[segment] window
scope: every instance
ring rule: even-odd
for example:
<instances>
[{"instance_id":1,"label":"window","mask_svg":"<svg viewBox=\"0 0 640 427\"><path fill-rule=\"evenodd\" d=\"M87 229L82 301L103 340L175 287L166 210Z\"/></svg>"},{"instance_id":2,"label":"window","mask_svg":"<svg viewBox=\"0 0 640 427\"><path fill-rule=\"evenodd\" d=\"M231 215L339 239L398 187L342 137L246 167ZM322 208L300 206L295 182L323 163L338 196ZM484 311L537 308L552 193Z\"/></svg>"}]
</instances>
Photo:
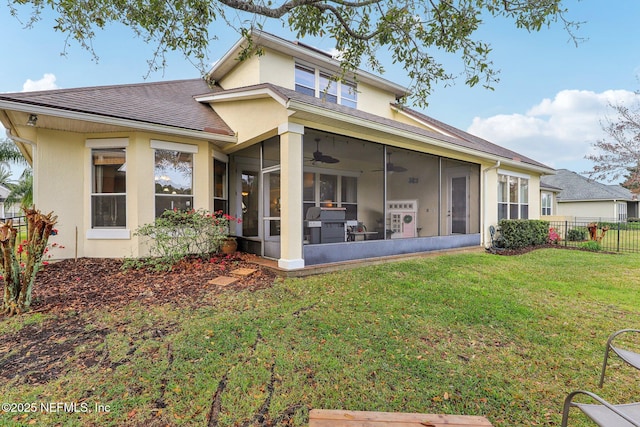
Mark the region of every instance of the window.
<instances>
[{"instance_id":1,"label":"window","mask_svg":"<svg viewBox=\"0 0 640 427\"><path fill-rule=\"evenodd\" d=\"M623 222L627 220L627 203L625 202L620 202L617 204L618 210L618 221L622 221Z\"/></svg>"},{"instance_id":2,"label":"window","mask_svg":"<svg viewBox=\"0 0 640 427\"><path fill-rule=\"evenodd\" d=\"M214 172L213 179L214 199L213 201L214 211L222 211L226 213L228 212L227 201L227 164L224 162L214 158L213 163Z\"/></svg>"},{"instance_id":3,"label":"window","mask_svg":"<svg viewBox=\"0 0 640 427\"><path fill-rule=\"evenodd\" d=\"M327 72L321 71L311 66L296 64L295 69L295 91L301 93L318 98L322 99L330 103L339 104L354 108L357 108L357 87L354 82L344 81L336 81L332 78L332 74Z\"/></svg>"},{"instance_id":4,"label":"window","mask_svg":"<svg viewBox=\"0 0 640 427\"><path fill-rule=\"evenodd\" d=\"M126 228L126 148L91 148L92 168L91 211L91 228Z\"/></svg>"},{"instance_id":5,"label":"window","mask_svg":"<svg viewBox=\"0 0 640 427\"><path fill-rule=\"evenodd\" d=\"M341 104L349 107L356 108L357 106L357 91L355 83L347 82L342 82L341 87Z\"/></svg>"},{"instance_id":6,"label":"window","mask_svg":"<svg viewBox=\"0 0 640 427\"><path fill-rule=\"evenodd\" d=\"M528 177L502 174L498 175L498 220L505 219L528 219Z\"/></svg>"},{"instance_id":7,"label":"window","mask_svg":"<svg viewBox=\"0 0 640 427\"><path fill-rule=\"evenodd\" d=\"M319 84L320 82L319 90L319 94L322 99L328 102L333 103L338 103L338 92L337 88L338 84L336 81L332 80L330 74L320 72L319 75Z\"/></svg>"},{"instance_id":8,"label":"window","mask_svg":"<svg viewBox=\"0 0 640 427\"><path fill-rule=\"evenodd\" d=\"M316 96L315 83L315 69L296 64L295 71L295 91L308 95L312 96Z\"/></svg>"},{"instance_id":9,"label":"window","mask_svg":"<svg viewBox=\"0 0 640 427\"><path fill-rule=\"evenodd\" d=\"M553 197L552 193L548 192L542 192L541 195L541 214L544 216L552 215L552 205Z\"/></svg>"},{"instance_id":10,"label":"window","mask_svg":"<svg viewBox=\"0 0 640 427\"><path fill-rule=\"evenodd\" d=\"M346 219L357 219L357 189L358 179L354 176L348 176L311 172L308 171L303 173L303 195L304 213L305 217L308 209L313 206L328 207L342 207L346 208Z\"/></svg>"},{"instance_id":11,"label":"window","mask_svg":"<svg viewBox=\"0 0 640 427\"><path fill-rule=\"evenodd\" d=\"M193 208L193 193L192 189L193 177L193 153L187 152L176 151L168 149L156 149L155 154L155 211L156 217L160 217L165 210L189 210Z\"/></svg>"}]
</instances>

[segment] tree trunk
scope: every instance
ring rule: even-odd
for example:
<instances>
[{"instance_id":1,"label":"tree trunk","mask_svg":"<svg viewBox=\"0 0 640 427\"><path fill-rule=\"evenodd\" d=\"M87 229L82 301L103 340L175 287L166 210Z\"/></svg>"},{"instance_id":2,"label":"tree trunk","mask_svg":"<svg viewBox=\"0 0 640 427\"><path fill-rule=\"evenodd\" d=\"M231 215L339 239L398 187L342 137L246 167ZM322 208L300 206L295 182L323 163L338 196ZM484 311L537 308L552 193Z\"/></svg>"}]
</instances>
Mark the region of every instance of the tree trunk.
<instances>
[{"instance_id":1,"label":"tree trunk","mask_svg":"<svg viewBox=\"0 0 640 427\"><path fill-rule=\"evenodd\" d=\"M52 212L46 215L35 209L25 209L27 221L27 237L21 245L26 255L26 263L20 263L16 253L16 242L18 231L13 225L12 219L0 224L0 245L2 253L2 266L4 286L3 303L1 313L8 315L14 315L28 311L30 307L33 287L37 273L42 264L42 259L47 247L48 239L58 218Z\"/></svg>"}]
</instances>

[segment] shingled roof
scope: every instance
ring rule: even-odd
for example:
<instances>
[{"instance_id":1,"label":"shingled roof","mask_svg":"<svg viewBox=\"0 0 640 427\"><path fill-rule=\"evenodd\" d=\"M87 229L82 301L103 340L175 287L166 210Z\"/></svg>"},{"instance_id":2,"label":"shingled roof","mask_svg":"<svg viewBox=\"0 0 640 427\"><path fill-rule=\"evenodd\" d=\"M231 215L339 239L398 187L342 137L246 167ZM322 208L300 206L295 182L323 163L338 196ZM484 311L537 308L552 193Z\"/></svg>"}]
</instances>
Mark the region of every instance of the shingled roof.
<instances>
[{"instance_id":1,"label":"shingled roof","mask_svg":"<svg viewBox=\"0 0 640 427\"><path fill-rule=\"evenodd\" d=\"M264 83L256 85L238 88L218 92L227 94L234 93L240 93L261 88L267 88L278 94L284 101L294 101L345 114L362 120L384 125L396 129L409 132L419 136L429 137L459 147L476 151L503 158L521 162L533 166L553 170L548 166L510 150L458 129L411 109L395 104L389 105L403 111L418 120L426 123L436 129L441 129L450 136L434 131L376 115L354 108L324 101L320 98L304 94L293 90L269 83Z\"/></svg>"},{"instance_id":2,"label":"shingled roof","mask_svg":"<svg viewBox=\"0 0 640 427\"><path fill-rule=\"evenodd\" d=\"M16 93L0 93L0 100L15 102L37 106L135 121L192 130L209 132L225 135L234 135L233 131L209 105L199 103L194 100L194 96L219 90L218 88L211 89L203 79L190 79L174 81L91 87Z\"/></svg>"},{"instance_id":3,"label":"shingled roof","mask_svg":"<svg viewBox=\"0 0 640 427\"><path fill-rule=\"evenodd\" d=\"M339 112L363 120L444 142L452 145L497 157L521 162L536 167L553 170L546 165L458 129L411 109L395 104L389 106L398 109L433 128L442 130L445 134L365 112L354 108L326 102L319 98L307 95L279 86L267 83L224 91L219 85L211 89L203 79L190 79L174 81L52 90L33 92L6 93L0 94L0 100L15 102L31 105L129 120L225 135L235 135L234 131L222 119L206 102L199 103L193 98L214 94L241 92L263 87L267 87L288 101L292 100L328 110Z\"/></svg>"},{"instance_id":4,"label":"shingled roof","mask_svg":"<svg viewBox=\"0 0 640 427\"><path fill-rule=\"evenodd\" d=\"M541 186L547 185L561 188L562 190L558 195L558 202L579 201L597 201L610 200L631 201L636 199L632 193L627 189L618 185L606 185L590 179L566 169L558 169L555 175L541 176Z\"/></svg>"}]
</instances>

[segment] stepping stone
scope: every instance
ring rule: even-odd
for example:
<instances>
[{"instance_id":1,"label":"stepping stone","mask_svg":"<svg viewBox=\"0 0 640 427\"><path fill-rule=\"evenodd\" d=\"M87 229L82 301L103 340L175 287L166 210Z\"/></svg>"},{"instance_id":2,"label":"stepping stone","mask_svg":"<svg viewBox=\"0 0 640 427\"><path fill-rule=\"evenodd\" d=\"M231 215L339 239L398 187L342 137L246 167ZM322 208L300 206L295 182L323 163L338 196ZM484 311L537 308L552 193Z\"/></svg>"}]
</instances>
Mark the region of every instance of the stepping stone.
<instances>
[{"instance_id":1,"label":"stepping stone","mask_svg":"<svg viewBox=\"0 0 640 427\"><path fill-rule=\"evenodd\" d=\"M238 278L231 277L225 276L219 276L215 278L208 281L208 284L212 285L223 286L227 286L234 283L238 281Z\"/></svg>"},{"instance_id":2,"label":"stepping stone","mask_svg":"<svg viewBox=\"0 0 640 427\"><path fill-rule=\"evenodd\" d=\"M250 275L256 271L256 269L246 268L240 268L233 270L229 273L236 275L242 276L245 277Z\"/></svg>"}]
</instances>

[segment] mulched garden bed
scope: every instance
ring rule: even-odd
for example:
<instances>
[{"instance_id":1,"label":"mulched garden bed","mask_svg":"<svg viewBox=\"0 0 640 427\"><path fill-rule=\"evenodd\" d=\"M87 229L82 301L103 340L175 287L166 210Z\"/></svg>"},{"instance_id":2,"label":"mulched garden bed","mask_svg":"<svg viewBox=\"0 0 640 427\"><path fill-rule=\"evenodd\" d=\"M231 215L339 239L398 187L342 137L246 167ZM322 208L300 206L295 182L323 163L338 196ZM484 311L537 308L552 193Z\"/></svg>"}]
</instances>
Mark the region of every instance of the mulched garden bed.
<instances>
[{"instance_id":1,"label":"mulched garden bed","mask_svg":"<svg viewBox=\"0 0 640 427\"><path fill-rule=\"evenodd\" d=\"M147 269L122 269L123 260L86 258L64 260L47 265L38 274L33 293L32 311L43 312L56 312L70 310L85 312L89 310L110 307L121 307L133 301L142 301L149 304L178 303L193 303L206 294L223 288L209 282L219 276L237 277L237 282L224 287L224 289L259 289L271 286L277 275L267 268L255 263L256 257L249 254L237 253L233 255L217 255L205 260L194 258L182 261L169 272L158 272ZM234 271L239 269L252 269L256 271L246 276L235 275Z\"/></svg>"}]
</instances>

